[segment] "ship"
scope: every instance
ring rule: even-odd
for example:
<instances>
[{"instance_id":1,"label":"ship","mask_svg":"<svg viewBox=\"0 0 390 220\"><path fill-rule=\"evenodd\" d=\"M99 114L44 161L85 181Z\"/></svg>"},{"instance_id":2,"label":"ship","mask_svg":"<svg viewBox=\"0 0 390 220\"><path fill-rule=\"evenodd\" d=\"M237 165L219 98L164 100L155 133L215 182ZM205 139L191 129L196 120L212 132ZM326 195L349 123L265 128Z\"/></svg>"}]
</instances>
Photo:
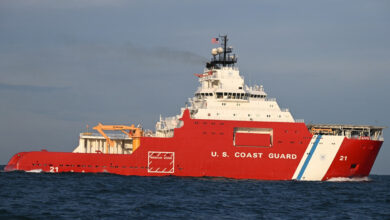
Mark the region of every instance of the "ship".
<instances>
[{"instance_id":1,"label":"ship","mask_svg":"<svg viewBox=\"0 0 390 220\"><path fill-rule=\"evenodd\" d=\"M304 120L294 119L289 109L280 108L275 98L269 98L262 85L247 85L237 66L237 56L233 52L233 47L229 46L227 34L211 40L218 45L211 50L211 59L206 64L202 73L194 74L200 84L193 97L189 99L177 116L160 118L154 131L144 129L139 125L108 125L99 123L93 127L93 132L88 131L79 134L79 145L71 152L50 152L46 150L16 153L5 167L5 171L49 172L54 173L72 172L83 173L107 173L123 175L146 176L213 177L219 177L239 179L316 181L324 181L334 178L358 178L368 176L383 142L383 126L339 124L306 124Z\"/></svg>"}]
</instances>

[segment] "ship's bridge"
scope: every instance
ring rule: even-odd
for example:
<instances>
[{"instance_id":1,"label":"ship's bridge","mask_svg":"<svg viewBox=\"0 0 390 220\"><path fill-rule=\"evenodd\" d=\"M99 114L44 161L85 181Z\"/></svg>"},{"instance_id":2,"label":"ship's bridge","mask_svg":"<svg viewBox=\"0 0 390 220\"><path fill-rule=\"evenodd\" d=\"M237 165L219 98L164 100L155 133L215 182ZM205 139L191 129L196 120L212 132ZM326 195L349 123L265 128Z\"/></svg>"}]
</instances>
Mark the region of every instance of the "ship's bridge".
<instances>
[{"instance_id":1,"label":"ship's bridge","mask_svg":"<svg viewBox=\"0 0 390 220\"><path fill-rule=\"evenodd\" d=\"M191 114L193 118L203 119L226 120L257 121L267 121L290 122L294 122L292 115L287 109L280 109L276 99L269 99L262 85L249 86L244 84L244 79L237 68L233 66L228 66L217 69L205 69L203 74L196 74L199 78L200 85L198 88L194 98L189 99Z\"/></svg>"}]
</instances>

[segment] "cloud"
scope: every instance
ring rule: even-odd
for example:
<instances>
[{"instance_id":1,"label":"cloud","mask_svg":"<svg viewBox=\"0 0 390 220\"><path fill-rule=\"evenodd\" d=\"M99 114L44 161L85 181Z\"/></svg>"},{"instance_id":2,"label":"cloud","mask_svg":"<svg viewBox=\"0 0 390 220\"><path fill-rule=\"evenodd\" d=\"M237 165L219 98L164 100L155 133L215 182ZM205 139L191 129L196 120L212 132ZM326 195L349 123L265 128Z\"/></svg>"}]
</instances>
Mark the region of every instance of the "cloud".
<instances>
[{"instance_id":1,"label":"cloud","mask_svg":"<svg viewBox=\"0 0 390 220\"><path fill-rule=\"evenodd\" d=\"M31 0L27 1L17 0L3 0L1 5L13 8L30 8L40 9L44 8L51 9L75 9L79 8L102 7L118 7L124 4L129 2L122 0L65 0L61 1L41 0Z\"/></svg>"},{"instance_id":2,"label":"cloud","mask_svg":"<svg viewBox=\"0 0 390 220\"><path fill-rule=\"evenodd\" d=\"M26 85L14 85L6 83L1 83L0 81L0 91L3 90L8 90L26 92L47 92L60 91L69 89L69 87L60 87L44 86Z\"/></svg>"}]
</instances>

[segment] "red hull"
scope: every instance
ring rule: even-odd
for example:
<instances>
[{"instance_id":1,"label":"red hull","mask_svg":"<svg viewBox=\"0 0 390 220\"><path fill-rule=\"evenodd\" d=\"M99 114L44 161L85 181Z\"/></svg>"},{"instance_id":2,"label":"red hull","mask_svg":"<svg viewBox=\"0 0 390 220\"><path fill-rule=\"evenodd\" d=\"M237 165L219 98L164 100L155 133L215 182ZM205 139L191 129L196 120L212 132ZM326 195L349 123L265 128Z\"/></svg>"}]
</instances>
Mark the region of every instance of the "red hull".
<instances>
[{"instance_id":1,"label":"red hull","mask_svg":"<svg viewBox=\"0 0 390 220\"><path fill-rule=\"evenodd\" d=\"M131 154L73 153L43 151L39 152L23 152L14 155L5 168L6 171L21 170L27 171L36 170L41 170L45 172L86 172L90 173L105 172L123 175L156 176L172 175L177 176L209 176L245 179L280 180L291 180L299 165L313 137L304 123L270 122L236 121L206 120L191 119L187 109L182 118L184 125L180 128L175 129L173 138L141 137L141 147ZM361 140L344 138L334 159L330 164L324 177L319 180L325 180L334 177L343 177L368 176L383 141ZM235 146L233 133L235 128L263 128L272 130L272 146L253 147L243 146ZM250 137L243 135L246 139L241 143L253 143ZM348 160L339 160L344 155L348 155Z\"/></svg>"}]
</instances>

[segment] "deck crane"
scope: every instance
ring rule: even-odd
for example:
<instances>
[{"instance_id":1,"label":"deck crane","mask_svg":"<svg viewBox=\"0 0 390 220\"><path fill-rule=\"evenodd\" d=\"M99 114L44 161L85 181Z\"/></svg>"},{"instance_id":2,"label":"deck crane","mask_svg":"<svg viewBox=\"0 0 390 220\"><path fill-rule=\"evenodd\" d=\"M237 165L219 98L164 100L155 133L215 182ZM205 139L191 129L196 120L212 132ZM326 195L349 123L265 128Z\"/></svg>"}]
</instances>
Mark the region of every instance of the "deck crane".
<instances>
[{"instance_id":1,"label":"deck crane","mask_svg":"<svg viewBox=\"0 0 390 220\"><path fill-rule=\"evenodd\" d=\"M108 152L108 146L113 147L115 143L114 142L114 141L110 139L104 131L105 130L114 130L118 131L119 130L123 132L125 134L129 136L129 138L133 140L133 153L140 145L140 138L142 135L142 130L139 128L134 126L134 124L130 126L124 125L104 125L100 123L96 126L92 128L97 131L105 138L107 143L106 148L106 155ZM126 129L127 130L129 131L127 133Z\"/></svg>"}]
</instances>

